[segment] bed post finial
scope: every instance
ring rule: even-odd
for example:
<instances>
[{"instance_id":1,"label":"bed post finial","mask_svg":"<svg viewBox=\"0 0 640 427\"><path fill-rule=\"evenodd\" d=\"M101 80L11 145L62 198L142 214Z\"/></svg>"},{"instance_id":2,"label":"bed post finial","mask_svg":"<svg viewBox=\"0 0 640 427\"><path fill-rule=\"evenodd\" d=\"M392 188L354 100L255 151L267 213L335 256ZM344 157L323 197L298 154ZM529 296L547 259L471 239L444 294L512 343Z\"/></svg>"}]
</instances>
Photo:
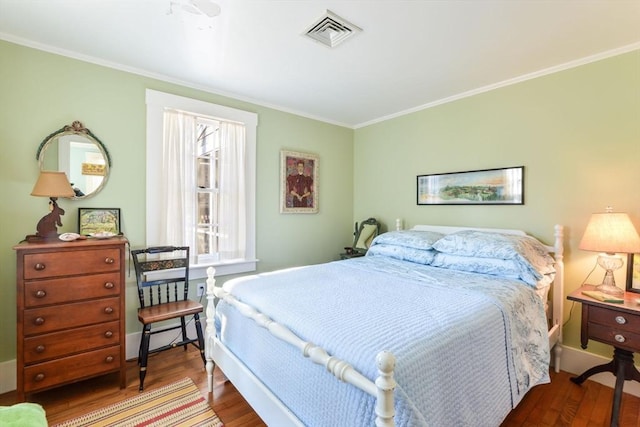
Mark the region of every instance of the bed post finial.
<instances>
[{"instance_id":1,"label":"bed post finial","mask_svg":"<svg viewBox=\"0 0 640 427\"><path fill-rule=\"evenodd\" d=\"M560 224L556 224L554 228L555 232L555 239L554 246L555 250L554 255L556 272L553 291L553 314L552 316L553 326L557 328L557 341L553 347L554 369L557 374L560 370L562 350L563 334L562 327L564 319L564 309L563 311L564 302L564 226Z\"/></svg>"},{"instance_id":2,"label":"bed post finial","mask_svg":"<svg viewBox=\"0 0 640 427\"><path fill-rule=\"evenodd\" d=\"M375 381L377 389L377 396L375 412L376 414L376 421L375 423L377 427L391 427L395 426L394 418L395 414L394 401L394 392L396 385L393 375L396 362L395 356L390 351L381 351L376 357L376 361L379 374Z\"/></svg>"}]
</instances>

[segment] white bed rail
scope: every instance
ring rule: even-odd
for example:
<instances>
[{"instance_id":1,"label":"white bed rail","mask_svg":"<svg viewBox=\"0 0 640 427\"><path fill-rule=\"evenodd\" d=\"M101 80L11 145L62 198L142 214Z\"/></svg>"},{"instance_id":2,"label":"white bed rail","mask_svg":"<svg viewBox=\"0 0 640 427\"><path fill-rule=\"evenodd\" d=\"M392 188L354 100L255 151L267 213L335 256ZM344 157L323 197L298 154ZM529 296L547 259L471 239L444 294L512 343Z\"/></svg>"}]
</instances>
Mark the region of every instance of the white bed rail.
<instances>
[{"instance_id":1,"label":"white bed rail","mask_svg":"<svg viewBox=\"0 0 640 427\"><path fill-rule=\"evenodd\" d=\"M378 369L378 376L374 382L365 377L348 363L341 359L331 356L322 348L312 343L301 339L285 326L274 321L251 306L238 300L220 287L215 287L215 269L210 266L207 270L207 295L213 295L235 307L242 315L255 321L257 325L266 329L277 338L299 349L305 357L310 359L314 363L325 367L327 371L343 382L353 385L376 398L376 405L375 410L377 427L391 427L395 426L394 418L395 414L393 395L396 385L393 375L393 371L395 367L395 357L390 351L382 351L376 355L376 362ZM213 301L209 301L207 307L207 319L206 323L207 337L213 336L213 319L215 312ZM212 355L206 354L207 363L206 367L210 392L212 391L213 359Z\"/></svg>"}]
</instances>

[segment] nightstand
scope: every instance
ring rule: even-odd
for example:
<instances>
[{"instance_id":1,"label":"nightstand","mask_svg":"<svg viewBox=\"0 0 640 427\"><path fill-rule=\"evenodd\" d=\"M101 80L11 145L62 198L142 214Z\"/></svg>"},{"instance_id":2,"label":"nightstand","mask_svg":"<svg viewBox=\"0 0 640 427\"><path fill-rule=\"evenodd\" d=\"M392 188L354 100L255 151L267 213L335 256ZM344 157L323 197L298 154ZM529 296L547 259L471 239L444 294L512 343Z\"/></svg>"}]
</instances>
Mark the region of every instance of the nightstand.
<instances>
[{"instance_id":1,"label":"nightstand","mask_svg":"<svg viewBox=\"0 0 640 427\"><path fill-rule=\"evenodd\" d=\"M580 302L582 306L581 347L586 350L589 339L612 345L614 349L614 358L608 363L590 368L579 376L570 379L577 384L582 384L588 377L601 372L611 372L616 376L611 421L611 427L618 426L618 418L624 382L626 380L640 381L640 372L634 367L633 352L640 352L640 305L635 302L638 298L637 294L626 292L623 303L605 303L581 293L585 290L596 290L594 285L584 285L566 297L570 300Z\"/></svg>"},{"instance_id":2,"label":"nightstand","mask_svg":"<svg viewBox=\"0 0 640 427\"><path fill-rule=\"evenodd\" d=\"M354 258L361 257L365 255L365 253L359 252L354 252L348 253L350 252L340 253L340 259L342 260Z\"/></svg>"}]
</instances>

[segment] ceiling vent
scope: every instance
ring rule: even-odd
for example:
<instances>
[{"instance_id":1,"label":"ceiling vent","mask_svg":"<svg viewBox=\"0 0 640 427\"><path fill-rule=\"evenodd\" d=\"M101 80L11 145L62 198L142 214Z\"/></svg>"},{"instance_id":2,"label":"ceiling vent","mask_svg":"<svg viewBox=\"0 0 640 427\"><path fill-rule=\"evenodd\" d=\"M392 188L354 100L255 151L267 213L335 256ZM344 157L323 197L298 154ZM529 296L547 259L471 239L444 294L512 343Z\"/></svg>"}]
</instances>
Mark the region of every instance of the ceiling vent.
<instances>
[{"instance_id":1,"label":"ceiling vent","mask_svg":"<svg viewBox=\"0 0 640 427\"><path fill-rule=\"evenodd\" d=\"M328 10L327 10L325 15L308 29L305 35L329 47L334 47L363 30L358 27Z\"/></svg>"}]
</instances>

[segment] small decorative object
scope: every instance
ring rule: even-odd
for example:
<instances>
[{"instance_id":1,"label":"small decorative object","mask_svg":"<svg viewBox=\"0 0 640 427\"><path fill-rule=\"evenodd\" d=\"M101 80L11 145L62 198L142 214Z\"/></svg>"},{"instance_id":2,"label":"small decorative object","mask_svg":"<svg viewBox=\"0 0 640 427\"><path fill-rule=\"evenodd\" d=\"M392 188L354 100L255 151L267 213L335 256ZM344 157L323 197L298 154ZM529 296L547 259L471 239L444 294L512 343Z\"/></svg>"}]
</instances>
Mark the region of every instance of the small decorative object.
<instances>
[{"instance_id":1,"label":"small decorative object","mask_svg":"<svg viewBox=\"0 0 640 427\"><path fill-rule=\"evenodd\" d=\"M631 292L640 293L640 253L629 253L627 257L627 269L626 286L626 290ZM637 301L640 303L640 300Z\"/></svg>"},{"instance_id":2,"label":"small decorative object","mask_svg":"<svg viewBox=\"0 0 640 427\"><path fill-rule=\"evenodd\" d=\"M608 206L605 213L592 214L579 245L579 249L599 252L598 263L606 272L601 284L597 286L597 290L611 295L620 296L624 295L624 290L616 286L613 271L623 266L623 259L615 253L624 253L631 254L640 252L640 238L629 217L626 213L614 213Z\"/></svg>"},{"instance_id":3,"label":"small decorative object","mask_svg":"<svg viewBox=\"0 0 640 427\"><path fill-rule=\"evenodd\" d=\"M498 205L524 205L524 166L515 167L424 175L417 176L417 205L485 205L489 204Z\"/></svg>"},{"instance_id":4,"label":"small decorative object","mask_svg":"<svg viewBox=\"0 0 640 427\"><path fill-rule=\"evenodd\" d=\"M59 240L66 241L72 241L80 239L86 239L86 236L81 236L80 234L76 233L64 233L59 236Z\"/></svg>"},{"instance_id":5,"label":"small decorative object","mask_svg":"<svg viewBox=\"0 0 640 427\"><path fill-rule=\"evenodd\" d=\"M79 234L99 238L109 238L122 233L121 232L120 208L79 208L78 213L78 229Z\"/></svg>"},{"instance_id":6,"label":"small decorative object","mask_svg":"<svg viewBox=\"0 0 640 427\"><path fill-rule=\"evenodd\" d=\"M281 186L280 213L318 213L318 165L319 159L317 155L290 151L281 150Z\"/></svg>"},{"instance_id":7,"label":"small decorative object","mask_svg":"<svg viewBox=\"0 0 640 427\"><path fill-rule=\"evenodd\" d=\"M41 241L58 238L57 227L62 225L61 218L65 211L57 205L57 198L62 197L69 198L74 197L74 192L65 173L56 171L41 171L31 195L50 198L49 205L49 213L42 218L38 223L36 229L36 235L30 235L25 239L30 242Z\"/></svg>"}]
</instances>

